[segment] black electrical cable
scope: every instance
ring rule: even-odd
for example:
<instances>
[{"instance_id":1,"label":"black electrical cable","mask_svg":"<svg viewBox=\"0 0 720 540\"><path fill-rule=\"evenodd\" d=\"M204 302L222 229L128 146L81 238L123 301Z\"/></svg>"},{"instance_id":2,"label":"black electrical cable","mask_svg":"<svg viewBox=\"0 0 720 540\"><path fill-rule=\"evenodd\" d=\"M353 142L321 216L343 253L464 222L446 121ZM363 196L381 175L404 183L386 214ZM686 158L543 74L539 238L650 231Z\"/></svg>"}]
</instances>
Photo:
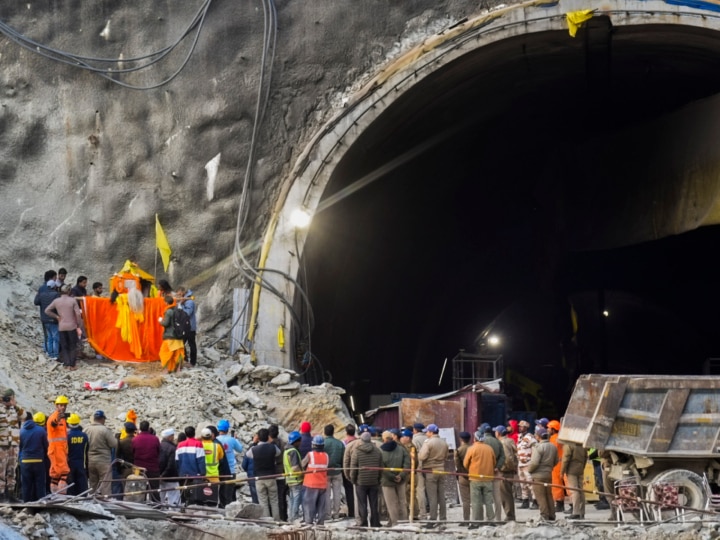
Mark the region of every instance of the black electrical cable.
<instances>
[{"instance_id":1,"label":"black electrical cable","mask_svg":"<svg viewBox=\"0 0 720 540\"><path fill-rule=\"evenodd\" d=\"M19 33L0 20L0 32L16 44L32 52L49 59L94 73L114 83L129 89L142 90L154 89L169 83L183 70L195 50L204 21L206 15L212 0L206 0L190 24L177 41L172 45L150 54L139 57L126 59L113 59L86 57L69 53L43 45ZM153 65L161 60L176 48L181 42L196 26L197 28L191 47L180 67L170 76L159 83L147 86L139 86L125 83L114 78L115 75L139 71ZM129 68L113 69L92 66L90 62L98 62L122 64L140 61L149 58L153 59L143 65Z\"/></svg>"}]
</instances>

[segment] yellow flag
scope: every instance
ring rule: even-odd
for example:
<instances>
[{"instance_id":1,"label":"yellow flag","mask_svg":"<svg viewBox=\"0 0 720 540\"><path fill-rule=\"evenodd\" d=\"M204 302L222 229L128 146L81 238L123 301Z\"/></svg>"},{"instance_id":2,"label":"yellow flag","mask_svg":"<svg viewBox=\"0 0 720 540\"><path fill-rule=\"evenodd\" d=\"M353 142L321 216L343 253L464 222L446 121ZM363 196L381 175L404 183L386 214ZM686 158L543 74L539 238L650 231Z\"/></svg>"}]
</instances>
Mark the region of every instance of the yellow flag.
<instances>
[{"instance_id":1,"label":"yellow flag","mask_svg":"<svg viewBox=\"0 0 720 540\"><path fill-rule=\"evenodd\" d=\"M570 12L566 13L566 18L568 26L569 33L571 37L575 37L577 33L578 28L585 22L593 17L594 11L595 10L589 9L586 10Z\"/></svg>"},{"instance_id":2,"label":"yellow flag","mask_svg":"<svg viewBox=\"0 0 720 540\"><path fill-rule=\"evenodd\" d=\"M160 253L162 259L165 273L167 271L172 251L170 247L165 234L163 230L159 221L158 215L156 213L156 246Z\"/></svg>"}]
</instances>

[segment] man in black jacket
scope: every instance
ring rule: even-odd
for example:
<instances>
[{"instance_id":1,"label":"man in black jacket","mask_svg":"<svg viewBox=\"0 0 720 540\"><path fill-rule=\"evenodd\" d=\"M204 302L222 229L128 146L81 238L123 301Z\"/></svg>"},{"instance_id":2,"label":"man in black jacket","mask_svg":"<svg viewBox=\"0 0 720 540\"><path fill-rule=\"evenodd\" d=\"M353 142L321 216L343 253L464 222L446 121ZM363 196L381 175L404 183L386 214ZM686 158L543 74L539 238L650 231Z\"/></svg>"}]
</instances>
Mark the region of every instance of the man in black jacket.
<instances>
[{"instance_id":1,"label":"man in black jacket","mask_svg":"<svg viewBox=\"0 0 720 540\"><path fill-rule=\"evenodd\" d=\"M257 478L256 483L256 490L258 495L259 503L262 507L264 516L271 515L274 520L280 520L279 506L277 484L274 477L276 473L275 464L276 457L281 454L279 447L269 442L269 429L263 428L257 431L259 441L258 445L253 447L247 452L247 456L253 459L254 467L254 473ZM270 477L266 479L262 477Z\"/></svg>"},{"instance_id":2,"label":"man in black jacket","mask_svg":"<svg viewBox=\"0 0 720 540\"><path fill-rule=\"evenodd\" d=\"M171 506L180 506L181 500L180 491L178 490L179 484L179 480L165 480L165 478L177 479L178 475L177 465L175 457L176 449L174 429L170 428L161 432L161 440L159 460L160 472L161 503Z\"/></svg>"}]
</instances>

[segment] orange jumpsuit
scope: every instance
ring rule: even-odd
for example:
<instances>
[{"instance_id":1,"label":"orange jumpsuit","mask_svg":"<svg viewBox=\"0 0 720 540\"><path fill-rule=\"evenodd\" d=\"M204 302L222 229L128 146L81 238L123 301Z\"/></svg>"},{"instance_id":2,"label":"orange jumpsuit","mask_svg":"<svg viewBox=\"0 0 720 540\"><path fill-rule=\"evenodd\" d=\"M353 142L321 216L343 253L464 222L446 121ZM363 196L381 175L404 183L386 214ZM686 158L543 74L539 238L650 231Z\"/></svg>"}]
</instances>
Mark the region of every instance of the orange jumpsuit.
<instances>
[{"instance_id":1,"label":"orange jumpsuit","mask_svg":"<svg viewBox=\"0 0 720 540\"><path fill-rule=\"evenodd\" d=\"M49 472L51 485L51 492L54 493L67 487L67 477L70 471L68 464L68 453L67 426L65 418L59 417L60 412L56 410L47 420L46 426L48 437L48 455L50 462L50 468Z\"/></svg>"},{"instance_id":2,"label":"orange jumpsuit","mask_svg":"<svg viewBox=\"0 0 720 540\"><path fill-rule=\"evenodd\" d=\"M564 485L563 477L561 473L563 450L563 445L558 442L558 432L550 436L549 441L557 448L558 458L558 462L554 467L552 471L552 484L560 485ZM552 492L553 500L557 502L564 502L565 496L565 489L557 487L552 487Z\"/></svg>"}]
</instances>

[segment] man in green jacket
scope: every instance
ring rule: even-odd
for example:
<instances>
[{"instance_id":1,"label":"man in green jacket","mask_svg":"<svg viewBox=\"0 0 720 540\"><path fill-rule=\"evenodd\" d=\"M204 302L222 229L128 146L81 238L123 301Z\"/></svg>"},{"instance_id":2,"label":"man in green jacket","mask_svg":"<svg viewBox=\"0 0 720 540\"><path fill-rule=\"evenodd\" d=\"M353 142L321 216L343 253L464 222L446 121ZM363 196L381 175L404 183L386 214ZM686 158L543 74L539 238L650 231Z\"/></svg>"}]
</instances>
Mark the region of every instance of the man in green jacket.
<instances>
[{"instance_id":1,"label":"man in green jacket","mask_svg":"<svg viewBox=\"0 0 720 540\"><path fill-rule=\"evenodd\" d=\"M338 519L339 513L343 488L342 472L345 447L342 442L334 437L334 425L326 425L324 429L325 441L324 451L328 454L329 460L327 478L326 519Z\"/></svg>"}]
</instances>

